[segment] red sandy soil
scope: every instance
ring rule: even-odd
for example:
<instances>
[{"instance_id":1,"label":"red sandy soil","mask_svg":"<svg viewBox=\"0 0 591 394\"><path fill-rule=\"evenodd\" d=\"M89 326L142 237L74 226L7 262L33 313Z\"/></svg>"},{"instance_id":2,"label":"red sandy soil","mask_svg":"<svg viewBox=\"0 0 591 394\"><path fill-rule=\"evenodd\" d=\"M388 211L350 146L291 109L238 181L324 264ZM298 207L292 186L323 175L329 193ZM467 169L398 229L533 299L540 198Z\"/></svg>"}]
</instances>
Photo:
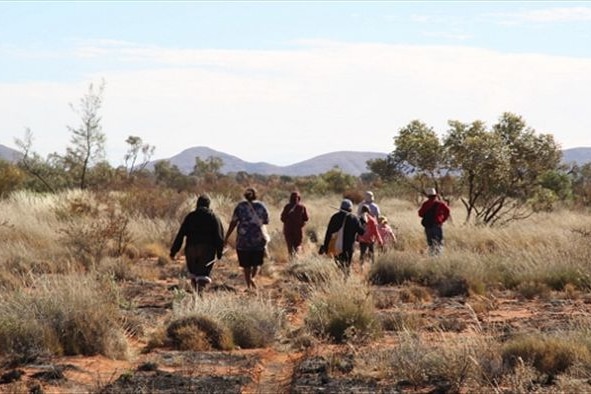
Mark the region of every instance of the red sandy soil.
<instances>
[{"instance_id":1,"label":"red sandy soil","mask_svg":"<svg viewBox=\"0 0 591 394\"><path fill-rule=\"evenodd\" d=\"M144 335L129 336L130 356L127 360L113 360L103 356L81 357L55 357L33 365L27 365L16 368L25 373L13 383L0 384L0 392L32 392L40 389L46 393L66 393L97 392L123 375L134 373L139 367L148 363L156 363L158 371L186 376L245 376L250 379L238 391L245 393L271 393L288 392L295 367L305 356L327 354L347 349L348 345L330 345L325 343L304 351L291 349L287 338L279 339L274 346L262 349L219 352L235 358L208 361L207 357L192 361L182 352L159 348L144 352L148 339L148 332L165 323L171 312L170 306L172 299L171 287L179 284L178 276L185 264L181 259L163 267L154 260L145 260L140 263L153 272L159 271L159 277L152 280L145 280L140 284L131 282L121 283L123 295L148 314L145 323L153 326L144 328ZM427 337L440 338L441 327L447 327L446 335L475 335L476 331L493 327L497 330L522 330L530 328L537 330L560 326L570 319L588 314L591 310L589 298L561 299L549 301L515 299L513 294L498 293L493 295L481 296L441 298L434 295L431 299L402 305L398 304L379 310L386 313L390 307L420 316L424 326L420 330ZM235 256L228 256L214 268L213 276L215 283L223 283L243 293L245 287ZM282 273L290 263L283 261L274 261L276 273L271 277L259 276L258 283L260 295L274 297L278 304L284 303L279 287L288 283ZM305 306L303 300L300 305L291 306L287 316L288 330L293 331L304 324ZM370 348L383 348L396 344L396 333L387 333L377 342L366 346ZM62 368L62 378L56 380L32 377L37 373L57 368ZM400 287L374 287L374 294L386 297L399 291ZM0 374L5 374L15 368L4 368ZM361 275L360 270L355 268L353 275ZM207 290L205 297L213 295L212 290Z\"/></svg>"}]
</instances>

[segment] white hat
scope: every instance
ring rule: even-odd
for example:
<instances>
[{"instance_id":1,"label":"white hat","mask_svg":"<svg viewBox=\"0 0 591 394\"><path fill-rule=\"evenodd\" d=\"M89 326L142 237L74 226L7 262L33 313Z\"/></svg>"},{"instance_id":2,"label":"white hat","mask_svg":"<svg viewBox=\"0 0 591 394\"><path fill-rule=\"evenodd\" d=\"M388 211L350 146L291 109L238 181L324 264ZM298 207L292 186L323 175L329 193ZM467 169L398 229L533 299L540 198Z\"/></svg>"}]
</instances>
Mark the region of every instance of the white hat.
<instances>
[{"instance_id":1,"label":"white hat","mask_svg":"<svg viewBox=\"0 0 591 394\"><path fill-rule=\"evenodd\" d=\"M434 188L426 188L425 190L425 194L428 196L436 196L437 194L436 189Z\"/></svg>"}]
</instances>

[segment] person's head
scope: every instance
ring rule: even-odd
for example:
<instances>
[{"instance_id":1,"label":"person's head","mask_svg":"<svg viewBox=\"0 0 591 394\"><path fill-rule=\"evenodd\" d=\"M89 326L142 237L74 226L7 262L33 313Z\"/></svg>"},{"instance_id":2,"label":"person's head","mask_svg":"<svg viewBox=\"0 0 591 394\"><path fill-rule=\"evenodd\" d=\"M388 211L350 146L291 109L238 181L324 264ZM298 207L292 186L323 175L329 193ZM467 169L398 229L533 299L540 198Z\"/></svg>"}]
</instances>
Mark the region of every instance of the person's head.
<instances>
[{"instance_id":1,"label":"person's head","mask_svg":"<svg viewBox=\"0 0 591 394\"><path fill-rule=\"evenodd\" d=\"M197 200L197 208L203 207L205 208L209 208L211 200L210 199L207 195L200 195Z\"/></svg>"},{"instance_id":2,"label":"person's head","mask_svg":"<svg viewBox=\"0 0 591 394\"><path fill-rule=\"evenodd\" d=\"M353 204L351 200L345 198L345 199L342 200L340 207L340 209L349 212L351 212L353 207Z\"/></svg>"},{"instance_id":3,"label":"person's head","mask_svg":"<svg viewBox=\"0 0 591 394\"><path fill-rule=\"evenodd\" d=\"M369 191L366 191L365 194L365 201L369 203L374 201L374 196L373 192Z\"/></svg>"},{"instance_id":4,"label":"person's head","mask_svg":"<svg viewBox=\"0 0 591 394\"><path fill-rule=\"evenodd\" d=\"M246 189L244 193L244 198L248 201L253 201L257 199L256 191L254 188L250 187Z\"/></svg>"},{"instance_id":5,"label":"person's head","mask_svg":"<svg viewBox=\"0 0 591 394\"><path fill-rule=\"evenodd\" d=\"M426 196L431 199L436 197L437 196L437 192L435 188L426 188L425 191Z\"/></svg>"},{"instance_id":6,"label":"person's head","mask_svg":"<svg viewBox=\"0 0 591 394\"><path fill-rule=\"evenodd\" d=\"M361 205L361 210L360 210L362 214L371 212L369 211L369 207L367 205L363 205L362 207Z\"/></svg>"},{"instance_id":7,"label":"person's head","mask_svg":"<svg viewBox=\"0 0 591 394\"><path fill-rule=\"evenodd\" d=\"M381 224L388 224L388 220L386 216L380 215L378 218L378 223Z\"/></svg>"},{"instance_id":8,"label":"person's head","mask_svg":"<svg viewBox=\"0 0 591 394\"><path fill-rule=\"evenodd\" d=\"M291 193L290 198L290 203L297 203L300 201L301 197L299 192L295 191Z\"/></svg>"}]
</instances>

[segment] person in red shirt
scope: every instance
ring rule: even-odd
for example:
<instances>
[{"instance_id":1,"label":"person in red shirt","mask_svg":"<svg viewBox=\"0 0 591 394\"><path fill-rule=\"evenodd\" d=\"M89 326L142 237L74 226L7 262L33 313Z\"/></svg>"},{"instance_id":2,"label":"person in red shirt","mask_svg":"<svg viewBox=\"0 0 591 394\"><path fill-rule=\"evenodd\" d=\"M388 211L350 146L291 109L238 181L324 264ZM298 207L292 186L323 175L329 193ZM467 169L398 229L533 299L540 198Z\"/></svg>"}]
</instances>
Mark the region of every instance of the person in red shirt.
<instances>
[{"instance_id":1,"label":"person in red shirt","mask_svg":"<svg viewBox=\"0 0 591 394\"><path fill-rule=\"evenodd\" d=\"M309 219L306 207L301 202L301 197L299 192L295 191L291 193L289 203L285 205L281 213L280 218L283 223L283 232L290 258L294 256L300 251L303 240L303 228Z\"/></svg>"},{"instance_id":2,"label":"person in red shirt","mask_svg":"<svg viewBox=\"0 0 591 394\"><path fill-rule=\"evenodd\" d=\"M445 221L449 218L450 210L446 203L440 200L436 191L434 188L428 188L424 191L427 196L427 200L423 202L417 214L422 218L421 223L425 230L426 237L430 255L434 256L438 255L442 252L443 244L443 231L442 226Z\"/></svg>"}]
</instances>

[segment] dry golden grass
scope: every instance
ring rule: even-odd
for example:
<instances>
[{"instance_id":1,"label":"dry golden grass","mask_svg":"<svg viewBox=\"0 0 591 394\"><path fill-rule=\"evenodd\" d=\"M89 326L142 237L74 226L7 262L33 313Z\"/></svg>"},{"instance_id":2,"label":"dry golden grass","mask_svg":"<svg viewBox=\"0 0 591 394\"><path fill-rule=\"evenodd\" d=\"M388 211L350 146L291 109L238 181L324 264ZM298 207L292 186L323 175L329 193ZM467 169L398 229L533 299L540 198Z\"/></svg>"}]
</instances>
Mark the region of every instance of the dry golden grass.
<instances>
[{"instance_id":1,"label":"dry golden grass","mask_svg":"<svg viewBox=\"0 0 591 394\"><path fill-rule=\"evenodd\" d=\"M264 201L270 212L271 258L264 265L262 282L286 287L258 295L210 292L201 300L181 289L164 295L174 297L172 310L163 326L195 316L206 316L216 322L194 331L199 324L179 325L174 334L177 348L203 350L213 348L211 337L229 331L234 345L243 348L275 347L277 338L289 339L294 349L311 349L337 342L357 349L355 373L362 371L383 378L408 382L419 391L445 381L440 389L463 392L479 386L485 392L527 392L542 374L563 376L552 388L559 392L582 387L578 380L591 370L589 327L584 315L559 328L545 327L548 336L518 336L520 330L508 323L502 332L481 329L482 319L498 309L498 295L526 302L585 302L591 299L591 245L590 241L591 215L586 212L561 211L545 213L495 229L463 223L463 206L452 203L453 220L444 225L445 246L443 255L436 258L428 256L424 234L417 214L418 204L395 199L382 199L376 190L377 201L396 233L399 241L392 250L377 253L376 262L364 273L358 272L347 282L331 260L317 254L330 218L340 203L342 196L302 197L311 217L305 228L307 235L301 255L291 262L285 249L279 215L286 201ZM127 350L120 317L122 308L133 309L133 304L115 297L106 287L126 282L157 282L164 270L169 277L181 276L180 268L168 259L168 250L183 217L195 206L196 196L161 196L155 200L117 195L110 199L78 191L45 196L20 191L1 201L0 247L0 341L3 354L26 362L46 354L106 354L112 357L124 357ZM226 229L237 201L225 195L211 195L213 210L220 215ZM442 299L458 300L453 316L429 316L431 305L441 305ZM108 231L87 232L87 237L77 237L77 229L88 230L95 222L126 223L125 227L105 227ZM171 343L163 327L154 331L148 350ZM130 238L121 255L114 255L114 236L125 232ZM285 306L296 308L298 328L286 330ZM388 331L388 345L376 350L381 344L381 329ZM109 222L110 212L122 216L124 221ZM145 260L161 262L144 269ZM468 310L469 321L457 317ZM233 278L241 279L238 267ZM228 348L225 338L219 348Z\"/></svg>"},{"instance_id":2,"label":"dry golden grass","mask_svg":"<svg viewBox=\"0 0 591 394\"><path fill-rule=\"evenodd\" d=\"M54 277L42 276L35 281L35 287L29 291L18 290L2 294L0 300L0 340L2 351L16 361L29 361L46 354L85 355L103 354L109 357L122 358L127 356L127 343L122 326L117 297L109 283L89 276L60 276Z\"/></svg>"}]
</instances>

